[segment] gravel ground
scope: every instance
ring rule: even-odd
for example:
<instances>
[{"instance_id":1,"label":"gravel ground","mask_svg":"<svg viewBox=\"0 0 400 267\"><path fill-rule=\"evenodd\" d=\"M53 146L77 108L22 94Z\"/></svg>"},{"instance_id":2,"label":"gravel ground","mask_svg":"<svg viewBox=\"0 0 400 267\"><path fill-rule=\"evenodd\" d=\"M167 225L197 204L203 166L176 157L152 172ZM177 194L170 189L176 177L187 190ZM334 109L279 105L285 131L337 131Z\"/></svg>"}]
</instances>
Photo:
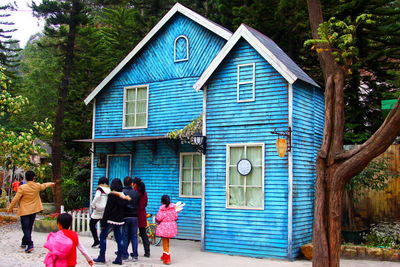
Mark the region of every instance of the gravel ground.
<instances>
[{"instance_id":1,"label":"gravel ground","mask_svg":"<svg viewBox=\"0 0 400 267\"><path fill-rule=\"evenodd\" d=\"M200 252L200 243L194 241L176 240L172 240L171 245L172 265L176 267L226 267L224 266L234 267L311 267L311 261L299 260L293 262L278 260L264 259L260 259L238 256L232 256L221 254L205 252ZM31 253L27 254L19 247L21 242L22 234L19 222L0 226L0 267L44 267L43 261L48 250L43 247L47 234L45 233L33 232L32 236L35 246L35 250ZM139 262L124 262L123 266L148 267L159 267L164 266L159 260L162 250L161 246L155 247L151 246L151 258L140 257L143 255L143 246L139 243ZM399 267L400 264L395 262L384 262L360 260L341 260L341 267ZM107 246L107 255L106 253L107 264L103 265L96 264L96 266L117 266L110 263L115 257L116 245L114 241L108 239ZM91 248L92 238L87 236L80 236L81 243L85 246L89 253L93 257L97 257L98 253L98 249ZM78 262L77 267L89 266L83 256L78 251Z\"/></svg>"}]
</instances>

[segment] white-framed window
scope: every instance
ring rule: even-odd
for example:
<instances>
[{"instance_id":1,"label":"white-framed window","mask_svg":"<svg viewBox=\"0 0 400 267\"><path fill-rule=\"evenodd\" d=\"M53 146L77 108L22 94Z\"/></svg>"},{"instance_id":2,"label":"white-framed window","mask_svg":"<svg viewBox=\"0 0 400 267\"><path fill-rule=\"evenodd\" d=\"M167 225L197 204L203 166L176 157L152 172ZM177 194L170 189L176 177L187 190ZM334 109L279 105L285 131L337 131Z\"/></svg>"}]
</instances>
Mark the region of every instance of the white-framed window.
<instances>
[{"instance_id":1,"label":"white-framed window","mask_svg":"<svg viewBox=\"0 0 400 267\"><path fill-rule=\"evenodd\" d=\"M174 42L174 62L188 61L189 59L189 40L185 35L181 35L177 37Z\"/></svg>"},{"instance_id":2,"label":"white-framed window","mask_svg":"<svg viewBox=\"0 0 400 267\"><path fill-rule=\"evenodd\" d=\"M180 153L180 197L202 197L202 155L199 153L191 152L189 153Z\"/></svg>"},{"instance_id":3,"label":"white-framed window","mask_svg":"<svg viewBox=\"0 0 400 267\"><path fill-rule=\"evenodd\" d=\"M243 64L237 65L237 102L246 102L255 101L255 63L250 63L248 64Z\"/></svg>"},{"instance_id":4,"label":"white-framed window","mask_svg":"<svg viewBox=\"0 0 400 267\"><path fill-rule=\"evenodd\" d=\"M139 86L132 86L124 88L124 96L123 119L123 129L147 128L148 114L148 85L141 85Z\"/></svg>"},{"instance_id":5,"label":"white-framed window","mask_svg":"<svg viewBox=\"0 0 400 267\"><path fill-rule=\"evenodd\" d=\"M226 208L245 209L264 209L264 143L246 143L244 144L227 144L226 149L226 188L227 192L226 197ZM250 172L246 175L242 175L238 172L243 170L238 169L238 164L240 160L248 160L251 164ZM249 171L248 164L246 170Z\"/></svg>"}]
</instances>

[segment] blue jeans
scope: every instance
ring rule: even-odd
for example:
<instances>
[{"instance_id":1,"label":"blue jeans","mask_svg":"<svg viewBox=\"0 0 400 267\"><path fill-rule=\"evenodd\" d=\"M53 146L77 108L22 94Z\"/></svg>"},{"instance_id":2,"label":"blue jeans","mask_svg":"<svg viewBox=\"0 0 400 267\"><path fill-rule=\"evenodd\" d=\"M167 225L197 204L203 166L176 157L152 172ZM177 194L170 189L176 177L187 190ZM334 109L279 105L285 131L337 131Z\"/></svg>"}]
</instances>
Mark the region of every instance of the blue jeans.
<instances>
[{"instance_id":1,"label":"blue jeans","mask_svg":"<svg viewBox=\"0 0 400 267\"><path fill-rule=\"evenodd\" d=\"M136 217L129 217L124 219L125 220L125 224L123 226L123 238L124 248L122 256L124 257L128 257L129 256L128 252L128 248L130 243L132 244L132 251L131 256L134 258L138 258L138 240L137 236L138 230L138 218Z\"/></svg>"},{"instance_id":2,"label":"blue jeans","mask_svg":"<svg viewBox=\"0 0 400 267\"><path fill-rule=\"evenodd\" d=\"M122 225L116 225L108 223L107 223L104 228L102 228L100 235L100 251L99 258L105 259L106 246L106 242L108 234L113 230L114 235L117 245L118 248L117 259L121 259L122 257L123 248L122 231Z\"/></svg>"},{"instance_id":3,"label":"blue jeans","mask_svg":"<svg viewBox=\"0 0 400 267\"><path fill-rule=\"evenodd\" d=\"M36 213L28 215L25 215L20 217L21 222L21 226L23 233L22 244L20 245L26 245L29 247L33 247L33 242L31 236L32 230L36 215Z\"/></svg>"}]
</instances>

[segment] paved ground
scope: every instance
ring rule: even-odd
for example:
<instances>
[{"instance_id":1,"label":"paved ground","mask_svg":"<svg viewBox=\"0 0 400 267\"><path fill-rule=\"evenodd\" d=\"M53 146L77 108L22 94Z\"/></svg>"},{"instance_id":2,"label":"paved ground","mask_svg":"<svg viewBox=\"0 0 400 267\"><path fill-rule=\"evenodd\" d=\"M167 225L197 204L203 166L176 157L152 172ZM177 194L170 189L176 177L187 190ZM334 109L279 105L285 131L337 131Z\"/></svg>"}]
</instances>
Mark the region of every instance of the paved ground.
<instances>
[{"instance_id":1,"label":"paved ground","mask_svg":"<svg viewBox=\"0 0 400 267\"><path fill-rule=\"evenodd\" d=\"M172 240L171 244L172 266L179 267L222 267L226 266L233 267L310 267L311 263L305 260L300 260L292 262L279 260L248 258L250 257L232 256L200 251L200 243L192 241ZM22 234L19 224L10 224L12 225L0 226L0 267L39 267L44 266L42 262L47 252L43 247L47 234L35 232L33 234L33 239L35 243L35 251L29 254L24 253L19 247ZM164 266L159 259L161 252L161 247L152 247L150 258L139 257L139 262L124 262L123 266L154 267ZM341 267L373 267L377 266L382 267L399 267L400 263L390 262L367 261L349 260L342 260ZM116 266L110 263L116 257L113 254L116 249L115 241L109 240L107 244L107 264L102 266ZM98 256L98 249L92 249L90 246L92 242L91 237L81 236L80 239L87 249L92 257ZM82 255L78 253L78 263L77 267L89 266L86 262ZM143 247L139 243L139 256L143 255Z\"/></svg>"}]
</instances>

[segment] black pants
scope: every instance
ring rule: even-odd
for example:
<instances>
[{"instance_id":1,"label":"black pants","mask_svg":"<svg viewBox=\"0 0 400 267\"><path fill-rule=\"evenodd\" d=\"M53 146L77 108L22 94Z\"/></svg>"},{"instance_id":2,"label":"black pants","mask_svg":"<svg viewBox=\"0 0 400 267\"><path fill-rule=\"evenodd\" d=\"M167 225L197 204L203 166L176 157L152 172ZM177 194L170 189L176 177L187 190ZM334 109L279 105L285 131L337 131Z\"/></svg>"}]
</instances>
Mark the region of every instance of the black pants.
<instances>
[{"instance_id":1,"label":"black pants","mask_svg":"<svg viewBox=\"0 0 400 267\"><path fill-rule=\"evenodd\" d=\"M150 255L150 243L146 232L146 228L144 226L143 228L139 228L139 234L142 240L144 248L145 254L146 255Z\"/></svg>"},{"instance_id":2,"label":"black pants","mask_svg":"<svg viewBox=\"0 0 400 267\"><path fill-rule=\"evenodd\" d=\"M25 215L20 217L21 222L21 226L23 233L22 244L20 245L26 245L29 247L33 247L33 242L31 236L32 231L34 222L35 221L36 213L33 214L27 215Z\"/></svg>"},{"instance_id":3,"label":"black pants","mask_svg":"<svg viewBox=\"0 0 400 267\"><path fill-rule=\"evenodd\" d=\"M96 224L102 219L95 219L91 218L89 224L90 230L93 237L94 241L99 241L98 232L97 234Z\"/></svg>"}]
</instances>

